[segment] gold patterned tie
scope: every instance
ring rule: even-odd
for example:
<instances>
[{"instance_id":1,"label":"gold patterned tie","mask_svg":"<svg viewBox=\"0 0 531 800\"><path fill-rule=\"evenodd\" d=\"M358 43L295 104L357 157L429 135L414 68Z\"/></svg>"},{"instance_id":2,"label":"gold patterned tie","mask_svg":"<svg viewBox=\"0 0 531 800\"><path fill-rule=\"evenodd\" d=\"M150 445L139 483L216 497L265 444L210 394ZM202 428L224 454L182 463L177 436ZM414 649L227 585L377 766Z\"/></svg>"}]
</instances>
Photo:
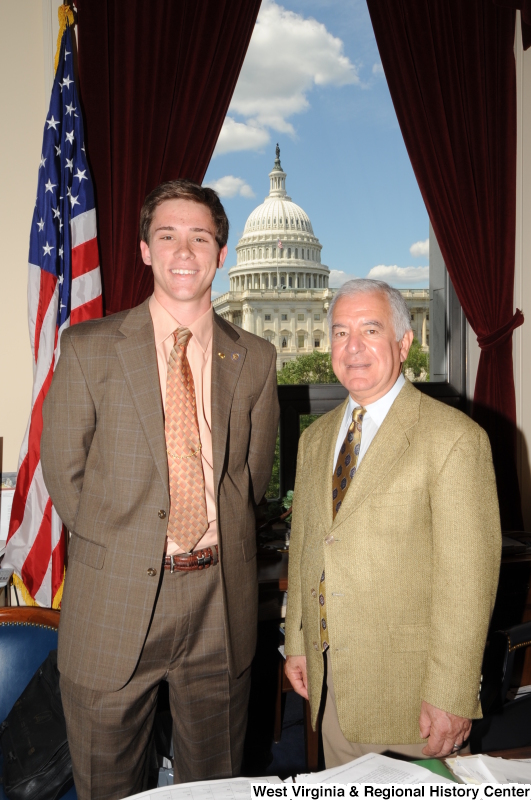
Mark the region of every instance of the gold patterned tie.
<instances>
[{"instance_id":1,"label":"gold patterned tie","mask_svg":"<svg viewBox=\"0 0 531 800\"><path fill-rule=\"evenodd\" d=\"M167 379L165 418L165 430L168 459L171 506L167 530L167 534L183 551L191 551L202 537L208 528L204 479L201 457L201 446L197 414L194 381L186 353L187 345L192 334L190 330L180 326L174 333L174 345L169 356Z\"/></svg>"},{"instance_id":2,"label":"gold patterned tie","mask_svg":"<svg viewBox=\"0 0 531 800\"><path fill-rule=\"evenodd\" d=\"M357 406L352 413L352 420L339 453L333 476L333 516L334 520L340 508L350 484L356 472L361 443L362 421L367 409ZM323 569L319 587L320 621L320 634L322 651L324 651L329 647L328 638L329 638L326 611L325 573Z\"/></svg>"},{"instance_id":3,"label":"gold patterned tie","mask_svg":"<svg viewBox=\"0 0 531 800\"><path fill-rule=\"evenodd\" d=\"M347 491L356 471L361 442L362 422L367 409L359 406L353 410L352 421L349 426L345 439L340 449L333 477L333 518L335 518L343 501Z\"/></svg>"}]
</instances>

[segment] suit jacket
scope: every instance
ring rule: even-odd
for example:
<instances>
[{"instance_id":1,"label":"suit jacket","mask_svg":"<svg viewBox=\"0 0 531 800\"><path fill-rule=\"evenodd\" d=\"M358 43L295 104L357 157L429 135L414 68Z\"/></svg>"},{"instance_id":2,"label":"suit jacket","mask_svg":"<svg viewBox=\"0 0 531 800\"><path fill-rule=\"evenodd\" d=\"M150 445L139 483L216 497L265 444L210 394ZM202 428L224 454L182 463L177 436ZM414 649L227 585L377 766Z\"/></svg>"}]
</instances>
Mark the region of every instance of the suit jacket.
<instances>
[{"instance_id":1,"label":"suit jacket","mask_svg":"<svg viewBox=\"0 0 531 800\"><path fill-rule=\"evenodd\" d=\"M332 480L334 448L345 409L345 404L313 423L300 438L290 550L288 603L286 625L286 653L293 655L306 654L313 724L319 708L323 678L323 658L320 646L318 588L323 567L326 574L326 612L338 716L345 738L356 743L420 743L419 722L421 699L454 714L470 718L481 716L479 692L482 657L497 586L501 548L498 503L489 442L484 431L463 414L423 394L406 382L366 453L336 517L332 519Z\"/></svg>"},{"instance_id":2,"label":"suit jacket","mask_svg":"<svg viewBox=\"0 0 531 800\"><path fill-rule=\"evenodd\" d=\"M154 606L165 543L170 504L167 456L153 326L147 303L101 320L78 324L62 333L60 358L43 410L44 425L41 443L41 459L45 481L57 513L72 533L59 632L59 670L74 682L99 691L116 691L128 681L138 660ZM212 433L218 531L230 672L238 676L250 663L255 651L257 599L254 503L263 497L270 477L278 420L275 349L271 344L214 315L212 373Z\"/></svg>"}]
</instances>

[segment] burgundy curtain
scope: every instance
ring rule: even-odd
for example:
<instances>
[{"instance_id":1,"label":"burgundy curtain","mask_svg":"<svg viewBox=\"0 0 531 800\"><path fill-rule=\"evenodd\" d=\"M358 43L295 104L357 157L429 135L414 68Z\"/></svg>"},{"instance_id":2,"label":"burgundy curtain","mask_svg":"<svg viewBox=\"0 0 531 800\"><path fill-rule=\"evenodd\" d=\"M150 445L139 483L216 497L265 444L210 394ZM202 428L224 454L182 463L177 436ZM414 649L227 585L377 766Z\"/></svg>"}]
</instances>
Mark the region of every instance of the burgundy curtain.
<instances>
[{"instance_id":1,"label":"burgundy curtain","mask_svg":"<svg viewBox=\"0 0 531 800\"><path fill-rule=\"evenodd\" d=\"M514 49L515 10L498 7L488 0L367 0L380 54L402 133L436 236L461 305L482 349L475 390L473 415L488 431L493 449L503 525L507 529L522 529L522 520L516 468L516 416L512 353L512 330L524 321L519 310L513 315L516 179L516 85Z\"/></svg>"},{"instance_id":2,"label":"burgundy curtain","mask_svg":"<svg viewBox=\"0 0 531 800\"><path fill-rule=\"evenodd\" d=\"M86 123L86 149L94 179L105 309L107 314L132 307L141 302L151 293L153 284L151 269L145 267L140 257L138 243L138 219L141 206L146 194L162 181L184 177L201 183L206 171L230 102L254 27L261 0L77 0L80 91Z\"/></svg>"}]
</instances>

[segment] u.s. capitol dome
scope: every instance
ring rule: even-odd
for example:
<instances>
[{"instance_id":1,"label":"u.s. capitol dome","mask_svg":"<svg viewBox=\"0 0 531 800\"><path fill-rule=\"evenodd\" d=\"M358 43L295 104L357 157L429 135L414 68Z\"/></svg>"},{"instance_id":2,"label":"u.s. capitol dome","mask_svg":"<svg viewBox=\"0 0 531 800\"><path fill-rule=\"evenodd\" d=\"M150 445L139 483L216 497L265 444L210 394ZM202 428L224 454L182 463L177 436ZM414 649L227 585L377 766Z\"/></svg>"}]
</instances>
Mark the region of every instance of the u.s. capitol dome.
<instances>
[{"instance_id":1,"label":"u.s. capitol dome","mask_svg":"<svg viewBox=\"0 0 531 800\"><path fill-rule=\"evenodd\" d=\"M326 314L333 292L329 288L329 268L321 262L322 245L314 233L312 224L306 212L286 194L286 173L282 170L278 144L273 170L269 173L270 191L263 203L253 210L246 222L242 236L236 247L237 262L229 271L230 291L217 298L213 304L217 313L247 330L263 337L275 344L278 353L277 368L300 355L315 350L330 351Z\"/></svg>"}]
</instances>

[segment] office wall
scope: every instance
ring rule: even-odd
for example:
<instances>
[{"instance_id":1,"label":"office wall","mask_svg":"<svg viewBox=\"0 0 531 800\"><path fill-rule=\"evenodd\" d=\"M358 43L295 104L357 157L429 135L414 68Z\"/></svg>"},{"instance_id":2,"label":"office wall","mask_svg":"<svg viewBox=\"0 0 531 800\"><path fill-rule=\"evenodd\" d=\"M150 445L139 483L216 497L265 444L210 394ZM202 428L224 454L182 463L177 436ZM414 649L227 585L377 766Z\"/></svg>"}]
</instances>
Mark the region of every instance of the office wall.
<instances>
[{"instance_id":1,"label":"office wall","mask_svg":"<svg viewBox=\"0 0 531 800\"><path fill-rule=\"evenodd\" d=\"M43 72L43 10L41 0L29 0L24 4L0 2L0 66L2 106L2 118L0 122L0 239L2 243L2 257L0 261L0 435L4 439L2 471L16 471L19 451L30 409L32 378L32 364L28 330L26 303L28 243L37 183L37 176L45 111L45 86Z\"/></svg>"},{"instance_id":2,"label":"office wall","mask_svg":"<svg viewBox=\"0 0 531 800\"><path fill-rule=\"evenodd\" d=\"M531 49L524 53L519 28L516 33L515 48L517 72L518 132L517 172L517 211L515 289L515 306L522 310L526 318L525 323L514 333L514 363L518 427L519 433L518 465L521 488L525 530L531 530L531 470L530 466L531 452Z\"/></svg>"}]
</instances>

